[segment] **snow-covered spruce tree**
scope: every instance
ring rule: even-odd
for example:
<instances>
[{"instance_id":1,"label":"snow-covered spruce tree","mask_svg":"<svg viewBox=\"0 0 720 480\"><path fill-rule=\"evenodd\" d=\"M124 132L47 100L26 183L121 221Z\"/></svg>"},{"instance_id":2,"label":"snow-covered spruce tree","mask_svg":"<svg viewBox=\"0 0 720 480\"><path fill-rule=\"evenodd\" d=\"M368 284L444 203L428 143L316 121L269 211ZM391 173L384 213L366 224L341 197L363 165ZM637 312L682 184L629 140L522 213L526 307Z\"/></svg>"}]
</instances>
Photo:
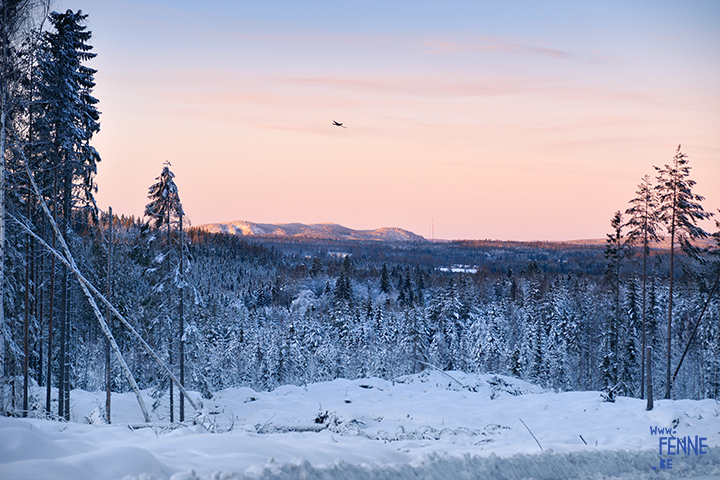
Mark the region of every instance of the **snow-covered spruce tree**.
<instances>
[{"instance_id":1,"label":"snow-covered spruce tree","mask_svg":"<svg viewBox=\"0 0 720 480\"><path fill-rule=\"evenodd\" d=\"M572 364L572 389L588 390L596 388L593 379L597 368L598 346L600 309L596 306L602 302L598 295L598 285L594 282L590 282L587 276L574 275L568 278L567 297L563 299L570 334L568 348L569 359Z\"/></svg>"},{"instance_id":2,"label":"snow-covered spruce tree","mask_svg":"<svg viewBox=\"0 0 720 480\"><path fill-rule=\"evenodd\" d=\"M90 144L93 135L99 131L99 112L96 107L97 101L92 95L95 70L83 64L96 56L91 51L93 47L88 43L92 35L84 25L87 15L68 10L64 13L51 12L49 16L50 30L42 34L42 42L38 54L37 83L37 98L33 101L42 107L34 128L43 135L43 141L34 146L34 154L37 158L37 163L53 174L52 209L60 224L61 231L68 233L76 227L74 214L79 209L85 209L88 214L77 217L86 219L97 214L93 194L95 190L94 177L100 156ZM63 266L60 273L61 290L59 310L60 319L60 344L58 382L60 400L58 410L59 415L69 419L69 393L71 386L69 346L70 338L70 280L67 268Z\"/></svg>"},{"instance_id":3,"label":"snow-covered spruce tree","mask_svg":"<svg viewBox=\"0 0 720 480\"><path fill-rule=\"evenodd\" d=\"M46 157L46 162L57 167L61 189L56 193L62 197L64 222L70 222L73 208L94 208L93 194L96 190L94 179L100 159L99 155L89 142L100 129L99 118L100 113L96 107L98 100L91 95L95 86L94 77L96 70L83 64L97 56L90 51L94 48L88 43L92 35L84 24L89 15L68 10L64 13L51 12L49 18L52 29L44 33L41 51L38 56L38 103L46 107L41 113L37 128L48 132L46 141L37 147L39 155Z\"/></svg>"},{"instance_id":4,"label":"snow-covered spruce tree","mask_svg":"<svg viewBox=\"0 0 720 480\"><path fill-rule=\"evenodd\" d=\"M620 270L625 254L625 247L622 232L623 225L621 211L616 211L611 221L612 233L607 235L606 244L604 253L607 263L605 275L609 286L611 298L610 305L610 313L607 317L602 339L603 357L601 366L602 372L602 388L612 393L619 382L619 371L620 367L619 346L620 334L624 318L621 307L621 287Z\"/></svg>"},{"instance_id":5,"label":"snow-covered spruce tree","mask_svg":"<svg viewBox=\"0 0 720 480\"><path fill-rule=\"evenodd\" d=\"M630 228L627 234L627 242L632 245L641 245L643 262L642 284L641 331L641 361L640 398L644 400L645 382L645 363L646 337L647 269L647 262L650 251L650 242L659 241L659 226L657 193L651 184L649 175L645 175L638 187L635 198L630 201L631 207L627 209L625 213L630 216L625 225Z\"/></svg>"},{"instance_id":6,"label":"snow-covered spruce tree","mask_svg":"<svg viewBox=\"0 0 720 480\"><path fill-rule=\"evenodd\" d=\"M180 241L174 233L180 231L183 211L177 186L174 181L174 175L169 168L170 164L166 163L155 183L149 187L148 196L150 202L146 205L144 214L152 228L159 233L164 229L164 243L151 235L156 241L152 242L154 251L153 265L148 273L155 277L153 291L156 298L156 315L150 322L156 334L157 349L167 352L169 365L174 366L175 335L173 331L175 302L182 293L182 286L184 279L180 278L180 261L172 262L174 244ZM174 391L172 382L168 382L170 399L170 421L174 422ZM179 333L178 343L183 341L183 334Z\"/></svg>"},{"instance_id":7,"label":"snow-covered spruce tree","mask_svg":"<svg viewBox=\"0 0 720 480\"><path fill-rule=\"evenodd\" d=\"M548 318L549 331L544 348L546 352L549 372L549 386L559 390L570 390L576 387L578 370L577 366L578 362L574 361L578 353L578 324L576 314L570 307L570 300L568 278L564 276L559 276L553 282L551 288L548 292L550 307Z\"/></svg>"},{"instance_id":8,"label":"snow-covered spruce tree","mask_svg":"<svg viewBox=\"0 0 720 480\"><path fill-rule=\"evenodd\" d=\"M620 393L629 396L633 396L637 386L638 356L637 348L638 334L642 329L638 308L637 279L633 277L628 279L626 288L625 303L624 301L623 309L626 314L626 322L622 325L619 342L620 361L619 370L619 379L623 389Z\"/></svg>"},{"instance_id":9,"label":"snow-covered spruce tree","mask_svg":"<svg viewBox=\"0 0 720 480\"><path fill-rule=\"evenodd\" d=\"M404 351L411 363L410 373L419 373L424 369L428 359L428 352L429 348L428 341L428 335L424 310L419 308L414 308L406 312L402 344Z\"/></svg>"},{"instance_id":10,"label":"snow-covered spruce tree","mask_svg":"<svg viewBox=\"0 0 720 480\"><path fill-rule=\"evenodd\" d=\"M390 291L391 286L390 285L390 281L387 267L387 263L383 263L382 270L381 269L380 288L381 292L388 294Z\"/></svg>"},{"instance_id":11,"label":"snow-covered spruce tree","mask_svg":"<svg viewBox=\"0 0 720 480\"><path fill-rule=\"evenodd\" d=\"M698 249L690 242L695 239L705 238L709 235L699 226L698 222L709 218L713 213L705 212L700 202L705 198L691 191L696 182L690 178L690 167L687 155L681 151L679 144L671 165L667 164L663 167L654 167L657 172L657 184L655 188L658 196L658 214L660 221L668 233L670 240L669 295L667 321L666 390L664 398L671 399L672 326L675 247L678 243L682 250L691 257L697 257Z\"/></svg>"},{"instance_id":12,"label":"snow-covered spruce tree","mask_svg":"<svg viewBox=\"0 0 720 480\"><path fill-rule=\"evenodd\" d=\"M460 286L455 282L451 282L449 286L449 290L445 292L442 314L444 316L445 336L445 340L448 350L448 361L441 367L448 370L458 370L462 368L457 365L461 362L462 355L461 341L464 333L464 319L463 312L464 306L461 299L460 292Z\"/></svg>"}]
</instances>

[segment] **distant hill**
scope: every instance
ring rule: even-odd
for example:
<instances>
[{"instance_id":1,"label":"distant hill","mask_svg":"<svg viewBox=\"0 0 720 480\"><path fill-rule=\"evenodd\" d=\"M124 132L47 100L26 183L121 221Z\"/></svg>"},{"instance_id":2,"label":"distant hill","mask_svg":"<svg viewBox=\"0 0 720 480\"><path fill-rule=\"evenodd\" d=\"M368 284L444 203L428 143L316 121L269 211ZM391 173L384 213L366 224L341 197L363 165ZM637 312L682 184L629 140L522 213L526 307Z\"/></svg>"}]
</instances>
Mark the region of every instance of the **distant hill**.
<instances>
[{"instance_id":1,"label":"distant hill","mask_svg":"<svg viewBox=\"0 0 720 480\"><path fill-rule=\"evenodd\" d=\"M398 228L388 227L371 230L355 230L333 223L325 223L308 225L299 223L279 224L266 224L243 221L234 221L232 222L206 224L196 227L201 230L212 233L224 233L243 236L299 237L338 240L375 241L396 242L426 242L425 238L412 232Z\"/></svg>"}]
</instances>

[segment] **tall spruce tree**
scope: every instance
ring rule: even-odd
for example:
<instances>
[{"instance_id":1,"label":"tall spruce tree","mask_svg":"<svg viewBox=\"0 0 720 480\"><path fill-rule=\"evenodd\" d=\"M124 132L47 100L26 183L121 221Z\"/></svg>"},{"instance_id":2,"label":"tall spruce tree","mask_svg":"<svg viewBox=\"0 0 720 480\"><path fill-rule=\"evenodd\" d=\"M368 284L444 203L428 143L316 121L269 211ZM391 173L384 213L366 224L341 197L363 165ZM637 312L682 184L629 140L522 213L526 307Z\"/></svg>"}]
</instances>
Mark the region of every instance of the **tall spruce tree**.
<instances>
[{"instance_id":1,"label":"tall spruce tree","mask_svg":"<svg viewBox=\"0 0 720 480\"><path fill-rule=\"evenodd\" d=\"M71 221L72 211L75 207L85 208L94 205L93 194L96 189L94 179L100 159L99 155L89 142L100 129L99 118L100 113L97 108L98 100L91 95L95 85L94 76L97 71L83 64L97 56L92 51L93 47L88 43L92 36L85 24L88 15L68 10L64 13L51 12L49 16L51 30L43 34L43 42L38 61L38 103L45 107L39 118L38 130L47 132L38 148L38 154L44 157L48 169L55 169L59 177L61 191L56 192L62 197L62 211L65 223Z\"/></svg>"},{"instance_id":2,"label":"tall spruce tree","mask_svg":"<svg viewBox=\"0 0 720 480\"><path fill-rule=\"evenodd\" d=\"M649 175L645 175L638 187L635 198L630 201L631 207L625 211L630 217L626 224L630 229L627 235L628 244L642 244L643 269L642 286L642 310L641 315L642 319L641 362L641 379L640 398L644 400L645 381L646 318L647 280L647 260L650 253L650 242L659 241L659 226L657 193L651 184Z\"/></svg>"},{"instance_id":3,"label":"tall spruce tree","mask_svg":"<svg viewBox=\"0 0 720 480\"><path fill-rule=\"evenodd\" d=\"M90 140L99 130L99 112L96 106L98 101L92 96L95 70L83 64L96 56L91 51L93 47L88 43L92 35L85 25L87 15L79 11L68 10L64 13L51 12L49 16L50 30L42 34L42 43L38 53L37 90L38 118L34 128L44 141L38 143L33 149L37 164L42 165L45 173L52 172L53 182L52 203L53 213L60 221L61 231L67 233L73 229L73 215L77 208L89 208L96 215L93 196L95 190L94 177L100 157L95 148L90 145ZM60 328L60 347L58 380L59 394L58 414L69 420L70 398L70 360L69 353L70 331L70 302L68 269L63 265L61 269Z\"/></svg>"},{"instance_id":4,"label":"tall spruce tree","mask_svg":"<svg viewBox=\"0 0 720 480\"><path fill-rule=\"evenodd\" d=\"M666 384L665 398L671 399L672 323L675 249L678 243L685 253L693 257L697 257L699 249L690 242L695 239L705 238L709 235L697 223L708 218L713 214L704 210L700 203L705 198L692 192L692 188L696 182L690 178L690 167L687 155L680 150L682 146L678 145L672 164L661 167L654 166L657 173L657 184L655 188L658 196L658 212L659 218L670 237L670 267L667 333Z\"/></svg>"},{"instance_id":5,"label":"tall spruce tree","mask_svg":"<svg viewBox=\"0 0 720 480\"><path fill-rule=\"evenodd\" d=\"M604 354L601 366L603 387L609 391L609 395L613 396L615 387L619 384L619 336L623 318L622 314L620 298L621 285L620 272L625 253L625 246L622 231L623 225L621 211L616 211L611 221L612 233L607 235L606 244L604 254L608 263L605 274L610 287L611 297L610 309L612 313L606 319L606 326L603 333L603 348Z\"/></svg>"},{"instance_id":6,"label":"tall spruce tree","mask_svg":"<svg viewBox=\"0 0 720 480\"><path fill-rule=\"evenodd\" d=\"M172 330L172 308L174 287L180 287L183 280L177 276L173 275L173 267L171 261L173 246L173 232L182 220L183 210L177 186L174 181L174 175L170 169L170 163L166 162L160 175L149 189L148 196L150 200L145 209L145 216L149 218L152 226L156 229L161 230L165 227L165 247L157 258L162 264L160 281L155 285L154 291L163 297L160 312L160 336L167 342L168 360L172 369L174 344ZM174 391L173 384L171 381L169 385L170 407L170 422L174 421ZM182 333L178 341L182 343Z\"/></svg>"}]
</instances>

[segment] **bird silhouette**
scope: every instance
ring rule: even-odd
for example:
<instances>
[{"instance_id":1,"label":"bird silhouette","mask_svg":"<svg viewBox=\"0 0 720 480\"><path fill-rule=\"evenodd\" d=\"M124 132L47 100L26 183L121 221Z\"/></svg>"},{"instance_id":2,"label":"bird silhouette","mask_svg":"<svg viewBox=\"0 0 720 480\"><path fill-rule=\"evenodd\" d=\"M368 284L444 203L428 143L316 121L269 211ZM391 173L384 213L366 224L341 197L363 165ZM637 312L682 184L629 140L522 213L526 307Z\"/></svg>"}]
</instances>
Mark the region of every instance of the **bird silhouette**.
<instances>
[{"instance_id":1,"label":"bird silhouette","mask_svg":"<svg viewBox=\"0 0 720 480\"><path fill-rule=\"evenodd\" d=\"M338 126L343 128L347 128L341 123L337 122L338 121L333 120L333 126Z\"/></svg>"}]
</instances>

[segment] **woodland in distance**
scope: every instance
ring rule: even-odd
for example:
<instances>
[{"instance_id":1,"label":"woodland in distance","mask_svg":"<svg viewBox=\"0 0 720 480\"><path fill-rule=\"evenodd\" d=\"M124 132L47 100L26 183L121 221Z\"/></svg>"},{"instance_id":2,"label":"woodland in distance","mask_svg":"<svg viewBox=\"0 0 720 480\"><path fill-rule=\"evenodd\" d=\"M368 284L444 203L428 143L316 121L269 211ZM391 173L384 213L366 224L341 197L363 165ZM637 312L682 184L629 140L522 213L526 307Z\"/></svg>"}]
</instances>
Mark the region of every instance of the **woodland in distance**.
<instances>
[{"instance_id":1,"label":"woodland in distance","mask_svg":"<svg viewBox=\"0 0 720 480\"><path fill-rule=\"evenodd\" d=\"M93 91L95 70L85 65L94 55L83 12L45 13L29 0L2 2L2 111L1 178L2 310L0 344L0 414L69 419L72 389L124 391L151 388L153 398L172 397L168 420L186 419L181 385L210 399L214 392L232 386L249 386L257 390L342 378L377 377L389 379L431 368L512 375L555 390L599 390L611 402L617 395L646 397L645 378L651 372L655 398L720 398L720 237L697 226L712 216L695 190L688 157L680 147L647 176L611 220L605 245L488 241L414 242L346 242L311 238L239 237L188 228L170 164L165 164L148 191L145 215L141 218L101 211L95 203L95 173L102 156L90 144L101 123ZM42 30L35 29L39 10L45 19ZM447 270L454 265L467 266L463 272Z\"/></svg>"}]
</instances>

